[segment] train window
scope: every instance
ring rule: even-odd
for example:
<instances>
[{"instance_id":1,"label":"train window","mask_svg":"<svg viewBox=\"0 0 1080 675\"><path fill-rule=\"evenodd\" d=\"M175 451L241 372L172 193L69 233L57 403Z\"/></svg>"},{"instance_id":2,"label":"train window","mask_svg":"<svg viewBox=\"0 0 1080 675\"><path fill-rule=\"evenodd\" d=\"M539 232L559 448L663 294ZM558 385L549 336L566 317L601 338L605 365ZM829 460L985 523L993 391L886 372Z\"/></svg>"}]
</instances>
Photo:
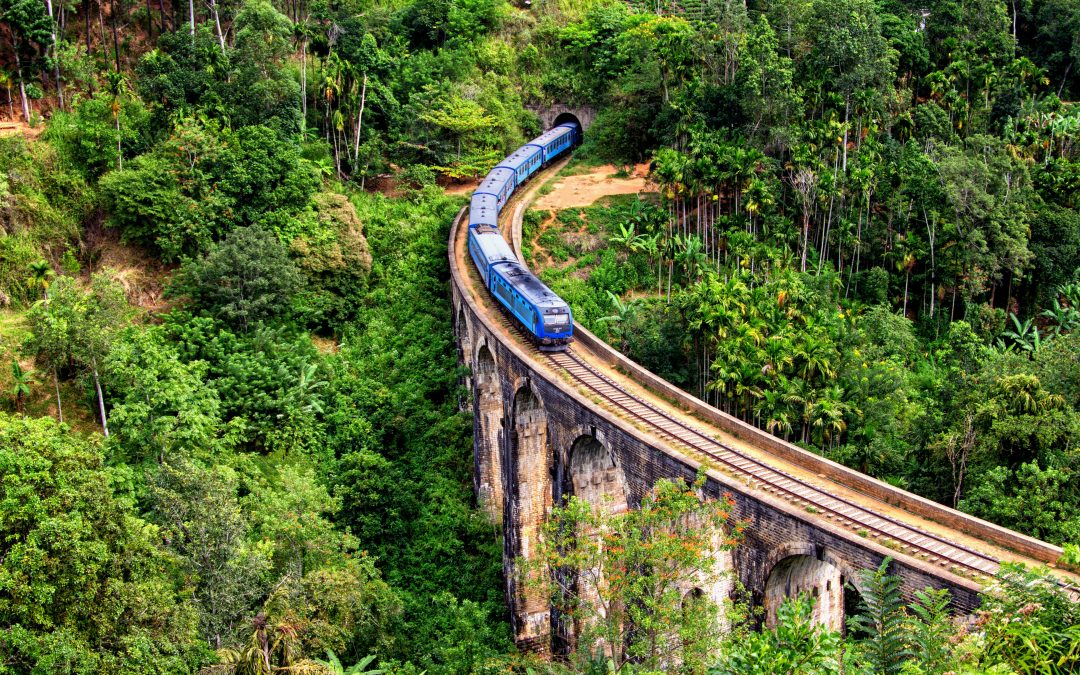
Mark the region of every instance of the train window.
<instances>
[{"instance_id":1,"label":"train window","mask_svg":"<svg viewBox=\"0 0 1080 675\"><path fill-rule=\"evenodd\" d=\"M556 332L563 330L569 325L569 316L565 313L560 313L556 314L544 315L544 324L547 329L551 331Z\"/></svg>"}]
</instances>

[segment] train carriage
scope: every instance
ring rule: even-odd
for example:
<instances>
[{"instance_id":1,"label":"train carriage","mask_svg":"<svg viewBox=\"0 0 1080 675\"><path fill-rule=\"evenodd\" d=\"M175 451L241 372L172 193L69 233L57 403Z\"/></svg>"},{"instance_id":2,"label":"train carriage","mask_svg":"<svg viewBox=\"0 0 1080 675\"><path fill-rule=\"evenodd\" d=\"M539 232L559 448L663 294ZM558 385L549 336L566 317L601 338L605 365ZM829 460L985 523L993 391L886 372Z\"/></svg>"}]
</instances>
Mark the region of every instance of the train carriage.
<instances>
[{"instance_id":1,"label":"train carriage","mask_svg":"<svg viewBox=\"0 0 1080 675\"><path fill-rule=\"evenodd\" d=\"M488 225L497 228L499 211L496 195L475 193L471 199L469 217L469 227L471 228L483 225Z\"/></svg>"},{"instance_id":2,"label":"train carriage","mask_svg":"<svg viewBox=\"0 0 1080 675\"><path fill-rule=\"evenodd\" d=\"M484 194L493 196L496 200L496 209L500 212L517 185L516 174L513 170L505 168L494 168L487 176L478 187L474 194Z\"/></svg>"},{"instance_id":3,"label":"train carriage","mask_svg":"<svg viewBox=\"0 0 1080 675\"><path fill-rule=\"evenodd\" d=\"M553 159L571 148L578 141L579 129L578 124L568 123L552 128L532 141L527 145L535 145L543 148L543 164L545 165Z\"/></svg>"},{"instance_id":4,"label":"train carriage","mask_svg":"<svg viewBox=\"0 0 1080 675\"><path fill-rule=\"evenodd\" d=\"M489 281L490 268L494 265L509 262L517 262L516 256L497 228L489 225L481 225L475 228L470 228L468 235L468 250L486 285Z\"/></svg>"},{"instance_id":5,"label":"train carriage","mask_svg":"<svg viewBox=\"0 0 1080 675\"><path fill-rule=\"evenodd\" d=\"M564 301L523 266L516 262L508 262L491 267L487 284L489 289L521 324L538 340L542 351L563 350L572 338L572 314L568 304Z\"/></svg>"},{"instance_id":6,"label":"train carriage","mask_svg":"<svg viewBox=\"0 0 1080 675\"><path fill-rule=\"evenodd\" d=\"M521 184L540 168L543 162L543 146L528 144L521 147L501 162L497 168L505 168L514 171L517 177L517 185Z\"/></svg>"},{"instance_id":7,"label":"train carriage","mask_svg":"<svg viewBox=\"0 0 1080 675\"><path fill-rule=\"evenodd\" d=\"M495 298L532 336L542 351L563 351L572 340L573 324L570 307L517 260L515 254L498 229L498 216L516 188L556 157L570 150L580 139L580 127L572 122L553 128L515 151L488 174L475 191L470 201L468 251L487 288Z\"/></svg>"}]
</instances>

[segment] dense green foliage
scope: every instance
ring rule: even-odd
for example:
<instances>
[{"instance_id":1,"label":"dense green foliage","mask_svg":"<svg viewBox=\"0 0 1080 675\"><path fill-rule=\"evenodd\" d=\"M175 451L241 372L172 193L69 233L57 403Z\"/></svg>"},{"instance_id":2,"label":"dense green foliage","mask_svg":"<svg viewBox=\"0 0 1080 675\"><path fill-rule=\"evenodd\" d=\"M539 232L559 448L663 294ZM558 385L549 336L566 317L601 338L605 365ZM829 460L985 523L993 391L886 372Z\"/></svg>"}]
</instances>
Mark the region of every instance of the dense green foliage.
<instances>
[{"instance_id":1,"label":"dense green foliage","mask_svg":"<svg viewBox=\"0 0 1080 675\"><path fill-rule=\"evenodd\" d=\"M548 1L520 10L504 0L365 0L58 3L0 0L0 79L9 118L46 129L33 140L0 137L0 349L0 376L13 414L0 413L0 672L336 672L349 664L428 674L563 667L513 656L504 602L499 528L473 507L469 433L446 296L446 234L461 200L444 196L432 183L479 176L540 125L525 104L592 104L600 110L582 153L618 163L651 159L659 197L555 214L558 227L534 234L553 266L545 274L584 322L662 375L774 433L923 494L1051 541L1080 541L1080 335L1079 109L1066 101L1080 94L1080 9L1074 0L974 1L815 0L804 3ZM885 568L860 576L865 608L847 639L812 626L808 597L785 606L775 632L754 632L754 615L735 612L728 637L719 637L708 603L687 605L662 583L624 602L626 650L612 652L620 667L729 672L1071 672L1078 652L1077 612L1031 572L1007 569L969 633L946 619L946 597L927 591L905 608ZM644 544L606 562L646 585L662 566ZM648 510L624 519L626 542L660 533ZM699 517L697 496L663 485L656 494ZM572 665L606 671L605 654L574 654ZM699 545L683 566L703 571ZM708 535L680 521L691 544ZM559 228L589 235L563 242Z\"/></svg>"}]
</instances>

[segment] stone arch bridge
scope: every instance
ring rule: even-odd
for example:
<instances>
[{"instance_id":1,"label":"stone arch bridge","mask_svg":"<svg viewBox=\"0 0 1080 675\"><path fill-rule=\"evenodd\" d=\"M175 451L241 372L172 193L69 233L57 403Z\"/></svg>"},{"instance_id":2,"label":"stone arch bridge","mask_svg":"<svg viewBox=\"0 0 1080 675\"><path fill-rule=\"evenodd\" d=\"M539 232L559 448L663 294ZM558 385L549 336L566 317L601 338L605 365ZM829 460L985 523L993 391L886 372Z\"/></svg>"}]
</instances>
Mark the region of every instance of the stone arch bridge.
<instances>
[{"instance_id":1,"label":"stone arch bridge","mask_svg":"<svg viewBox=\"0 0 1080 675\"><path fill-rule=\"evenodd\" d=\"M607 494L609 509L633 508L658 479L681 477L691 481L704 462L707 469L706 495L716 497L726 493L735 498L734 519L749 521L744 540L724 561L772 623L782 598L805 591L817 597L815 619L840 629L853 599L844 587L855 571L877 567L887 555L893 558L890 571L901 576L907 596L926 587L949 588L955 612L968 613L978 604L978 592L1002 559L1038 564L1058 560L1061 549L924 500L802 450L717 411L641 368L577 326L573 354L585 364L576 371L592 370L618 385L630 396L649 401L661 426L650 430L643 416L635 421L600 396L602 384L589 390L514 333L484 290L465 253L463 226L460 214L451 231L450 252L452 300L459 356L469 368L474 421L474 481L477 497L490 516L503 524L507 596L516 640L521 648L547 652L558 640L560 629L546 601L514 582L515 560L533 555L545 516L565 495L574 494L591 501ZM729 586L701 590L720 600L729 595ZM714 462L694 450L713 448ZM722 455L721 445L738 451L736 456ZM519 228L523 205L517 205L515 217ZM738 467L756 467L745 476Z\"/></svg>"}]
</instances>

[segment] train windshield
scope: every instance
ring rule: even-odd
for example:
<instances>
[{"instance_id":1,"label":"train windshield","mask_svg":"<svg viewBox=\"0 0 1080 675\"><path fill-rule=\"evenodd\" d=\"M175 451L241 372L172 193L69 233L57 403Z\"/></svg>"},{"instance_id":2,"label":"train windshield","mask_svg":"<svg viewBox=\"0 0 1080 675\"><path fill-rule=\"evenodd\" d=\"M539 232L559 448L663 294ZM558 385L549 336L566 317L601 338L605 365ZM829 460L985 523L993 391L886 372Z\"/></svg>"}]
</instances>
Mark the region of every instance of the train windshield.
<instances>
[{"instance_id":1,"label":"train windshield","mask_svg":"<svg viewBox=\"0 0 1080 675\"><path fill-rule=\"evenodd\" d=\"M544 315L544 323L546 328L553 331L566 328L569 324L569 315L566 313L559 313L553 314Z\"/></svg>"}]
</instances>

